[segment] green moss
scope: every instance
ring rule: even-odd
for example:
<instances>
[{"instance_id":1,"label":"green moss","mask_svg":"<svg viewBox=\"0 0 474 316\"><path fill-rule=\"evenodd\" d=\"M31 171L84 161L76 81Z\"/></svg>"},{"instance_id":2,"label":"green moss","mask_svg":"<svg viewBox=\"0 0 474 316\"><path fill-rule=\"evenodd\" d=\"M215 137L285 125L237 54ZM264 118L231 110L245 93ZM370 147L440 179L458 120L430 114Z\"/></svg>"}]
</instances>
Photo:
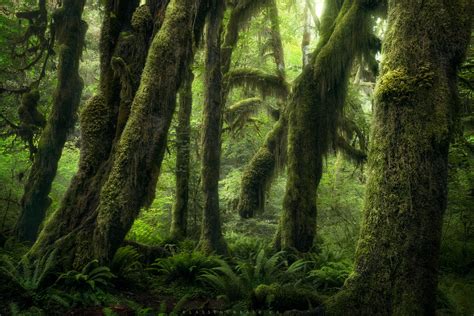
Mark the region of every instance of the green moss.
<instances>
[{"instance_id":1,"label":"green moss","mask_svg":"<svg viewBox=\"0 0 474 316\"><path fill-rule=\"evenodd\" d=\"M322 299L311 290L287 285L283 286L278 284L267 285L261 284L253 292L251 296L251 309L258 310L268 310L280 312L283 312L291 310L299 310L304 311L313 309L321 305Z\"/></svg>"},{"instance_id":2,"label":"green moss","mask_svg":"<svg viewBox=\"0 0 474 316\"><path fill-rule=\"evenodd\" d=\"M132 16L131 23L131 25L135 31L142 32L149 32L152 30L153 26L153 19L151 15L150 10L148 5L142 5L136 9Z\"/></svg>"},{"instance_id":3,"label":"green moss","mask_svg":"<svg viewBox=\"0 0 474 316\"><path fill-rule=\"evenodd\" d=\"M236 69L229 71L226 75L225 79L229 89L237 87L244 87L259 91L263 97L269 96L273 96L285 99L288 96L289 88L285 80L281 76L269 74L259 69L249 69L244 68L240 69Z\"/></svg>"}]
</instances>

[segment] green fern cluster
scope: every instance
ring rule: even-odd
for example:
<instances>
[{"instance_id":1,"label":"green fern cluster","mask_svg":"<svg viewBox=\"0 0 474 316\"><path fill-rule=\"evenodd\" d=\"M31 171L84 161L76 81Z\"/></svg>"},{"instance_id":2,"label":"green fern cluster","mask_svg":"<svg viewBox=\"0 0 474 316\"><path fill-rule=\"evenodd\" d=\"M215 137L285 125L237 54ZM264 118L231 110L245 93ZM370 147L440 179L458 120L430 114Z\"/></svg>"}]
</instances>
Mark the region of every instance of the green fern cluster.
<instances>
[{"instance_id":1,"label":"green fern cluster","mask_svg":"<svg viewBox=\"0 0 474 316\"><path fill-rule=\"evenodd\" d=\"M121 279L128 280L135 280L140 277L143 271L143 266L141 262L142 256L134 247L130 246L126 246L118 249L114 256L112 261L110 265L110 269L112 273Z\"/></svg>"},{"instance_id":2,"label":"green fern cluster","mask_svg":"<svg viewBox=\"0 0 474 316\"><path fill-rule=\"evenodd\" d=\"M193 251L195 252L181 252L167 258L160 258L155 261L149 270L154 273L155 273L164 278L165 282L170 283L188 285L196 285L198 281L198 278L205 270L215 268L219 263L219 257L215 256L208 256L200 252Z\"/></svg>"}]
</instances>

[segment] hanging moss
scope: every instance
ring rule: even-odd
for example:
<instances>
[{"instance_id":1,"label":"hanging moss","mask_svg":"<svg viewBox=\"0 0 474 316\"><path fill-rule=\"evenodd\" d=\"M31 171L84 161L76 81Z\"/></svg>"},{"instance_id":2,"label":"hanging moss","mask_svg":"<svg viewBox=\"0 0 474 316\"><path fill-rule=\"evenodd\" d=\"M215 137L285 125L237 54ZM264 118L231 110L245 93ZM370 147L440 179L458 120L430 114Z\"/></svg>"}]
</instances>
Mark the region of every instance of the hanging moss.
<instances>
[{"instance_id":1,"label":"hanging moss","mask_svg":"<svg viewBox=\"0 0 474 316\"><path fill-rule=\"evenodd\" d=\"M43 222L47 209L51 203L49 196L53 180L56 174L58 162L68 135L75 123L77 109L79 105L83 87L83 83L79 73L79 65L82 52L87 25L81 18L84 6L84 1L65 0L62 5L54 15L56 36L58 44L58 66L57 77L58 83L53 98L52 109L45 127L41 134L36 154L25 185L25 190L21 200L22 211L16 226L16 236L21 241L35 241L40 224ZM23 101L28 102L35 102L36 95L26 96Z\"/></svg>"},{"instance_id":2,"label":"hanging moss","mask_svg":"<svg viewBox=\"0 0 474 316\"><path fill-rule=\"evenodd\" d=\"M448 155L449 144L458 102L455 73L469 41L473 4L461 1L423 1L423 7L410 1L389 1L388 29L384 41L384 55L381 76L377 84L376 102L369 154L369 165L367 189L364 210L364 220L355 256L355 268L341 292L327 302L326 315L435 315L438 261L443 216L446 206Z\"/></svg>"},{"instance_id":3,"label":"hanging moss","mask_svg":"<svg viewBox=\"0 0 474 316\"><path fill-rule=\"evenodd\" d=\"M193 22L196 18L199 3L189 0L175 0L170 2L162 28L153 39L142 75L139 89L133 101L129 118L116 148L110 173L101 190L98 210L97 225L94 232L94 255L103 262L110 260L131 226L141 207L150 202L153 197L166 145L167 136L174 110L176 93L183 77L183 73L191 59L193 51Z\"/></svg>"},{"instance_id":4,"label":"hanging moss","mask_svg":"<svg viewBox=\"0 0 474 316\"><path fill-rule=\"evenodd\" d=\"M312 56L310 62L295 83L289 107L288 165L288 178L283 208L283 214L280 222L281 248L294 248L300 251L308 251L312 248L316 225L316 191L322 175L322 159L333 146L337 138L337 123L340 118L345 99L349 76L353 61L367 45L371 34L370 17L366 7L361 1L345 0L342 5L335 19L338 3L330 1L326 3L326 7L322 20L321 37L315 52Z\"/></svg>"},{"instance_id":5,"label":"hanging moss","mask_svg":"<svg viewBox=\"0 0 474 316\"><path fill-rule=\"evenodd\" d=\"M128 116L125 110L129 109L131 100L137 89L147 51L146 47L149 40L144 28L133 29L130 21L132 14L138 3L133 1L120 2L115 0L106 3L106 10L101 33L101 85L100 94L92 98L86 105L81 116L81 130L82 140L79 170L72 180L59 208L53 215L43 230L38 240L28 255L33 258L41 257L53 249L58 250L58 258L66 268L79 267L91 260L93 256L90 246L96 219L100 190L109 173L114 144L121 133ZM117 14L122 18L120 22L115 20Z\"/></svg>"},{"instance_id":6,"label":"hanging moss","mask_svg":"<svg viewBox=\"0 0 474 316\"><path fill-rule=\"evenodd\" d=\"M239 36L239 32L244 25L260 10L261 10L270 4L272 0L262 0L258 1L250 0L244 0L242 1L238 1L235 7L231 11L229 19L226 26L226 31L221 49L222 55L222 71L224 75L229 72L231 65L233 51L238 41Z\"/></svg>"},{"instance_id":7,"label":"hanging moss","mask_svg":"<svg viewBox=\"0 0 474 316\"><path fill-rule=\"evenodd\" d=\"M251 116L258 112L263 101L259 98L253 97L255 98L250 98L239 101L232 105L226 110L225 115L225 119L231 131L235 133L239 132L245 125L247 123L248 123Z\"/></svg>"},{"instance_id":8,"label":"hanging moss","mask_svg":"<svg viewBox=\"0 0 474 316\"><path fill-rule=\"evenodd\" d=\"M263 97L269 96L273 96L285 99L290 91L285 79L277 75L268 74L261 70L257 69L235 69L227 73L225 79L229 89L239 87L243 87L259 91Z\"/></svg>"},{"instance_id":9,"label":"hanging moss","mask_svg":"<svg viewBox=\"0 0 474 316\"><path fill-rule=\"evenodd\" d=\"M279 26L279 22L278 9L275 0L271 0L269 7L269 14L271 25L271 41L276 67L276 71L278 79L272 79L284 86L284 87L279 96L284 98L279 107L277 120L271 132L267 134L264 144L260 148L245 168L243 173L237 210L242 218L250 218L264 211L266 194L275 175L282 170L286 162L287 134L287 113L285 107L286 99L289 93L289 89L286 82L285 65L283 50Z\"/></svg>"}]
</instances>

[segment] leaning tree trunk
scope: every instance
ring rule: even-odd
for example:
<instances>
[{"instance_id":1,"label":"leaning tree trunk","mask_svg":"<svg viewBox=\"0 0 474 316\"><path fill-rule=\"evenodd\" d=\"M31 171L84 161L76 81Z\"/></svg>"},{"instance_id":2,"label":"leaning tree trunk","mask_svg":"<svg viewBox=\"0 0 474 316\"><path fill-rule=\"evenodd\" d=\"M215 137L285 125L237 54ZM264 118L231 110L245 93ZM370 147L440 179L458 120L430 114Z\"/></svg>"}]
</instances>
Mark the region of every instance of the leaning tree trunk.
<instances>
[{"instance_id":1,"label":"leaning tree trunk","mask_svg":"<svg viewBox=\"0 0 474 316\"><path fill-rule=\"evenodd\" d=\"M289 113L288 152L287 170L288 178L283 205L283 212L275 245L284 249L293 248L299 251L306 252L312 247L316 226L316 191L322 175L322 164L324 156L332 146L335 140L337 123L340 116L345 99L349 76L353 61L358 54L368 47L371 37L370 10L375 3L370 6L363 0L345 0L335 21L321 29L321 38L316 51L309 63L295 84L288 109ZM326 4L326 11L322 23L328 23L337 8L337 3L329 0Z\"/></svg>"},{"instance_id":2,"label":"leaning tree trunk","mask_svg":"<svg viewBox=\"0 0 474 316\"><path fill-rule=\"evenodd\" d=\"M176 181L176 196L172 211L172 219L170 231L171 239L178 240L186 237L187 233L188 200L189 192L190 160L190 136L191 128L190 123L192 111L192 105L193 101L192 88L194 77L192 70L188 69L183 85L180 91L179 98L178 125L176 129Z\"/></svg>"},{"instance_id":3,"label":"leaning tree trunk","mask_svg":"<svg viewBox=\"0 0 474 316\"><path fill-rule=\"evenodd\" d=\"M437 272L443 214L446 207L447 191L448 150L459 105L457 94L456 72L465 52L471 29L470 20L473 15L473 2L459 1L426 0L422 3L406 0L389 0L388 28L384 44L382 70L375 94L376 104L369 156L369 177L367 187L364 222L356 253L355 269L342 290L328 304L328 315L435 315L436 305Z\"/></svg>"},{"instance_id":4,"label":"leaning tree trunk","mask_svg":"<svg viewBox=\"0 0 474 316\"><path fill-rule=\"evenodd\" d=\"M199 38L200 30L195 28L207 13L207 1L175 0L169 3L163 25L151 43L139 88L132 103L130 115L114 154L110 173L101 190L96 225L93 238L93 251L87 250L85 256L93 256L103 262L109 262L132 225L141 208L152 201L166 146L168 132L176 103L176 94L185 72L193 58L194 32Z\"/></svg>"},{"instance_id":5,"label":"leaning tree trunk","mask_svg":"<svg viewBox=\"0 0 474 316\"><path fill-rule=\"evenodd\" d=\"M242 176L239 200L237 210L242 218L250 218L264 211L266 192L277 170L282 170L286 159L287 115L284 102L280 106L280 115L271 132L267 135L264 143L259 149L245 168ZM284 81L286 81L284 52L280 32L278 7L275 0L271 0L269 7L269 15L271 26L271 40L274 58L278 76Z\"/></svg>"},{"instance_id":6,"label":"leaning tree trunk","mask_svg":"<svg viewBox=\"0 0 474 316\"><path fill-rule=\"evenodd\" d=\"M203 114L202 155L202 168L201 172L203 196L204 200L202 226L200 239L198 247L206 253L210 253L214 252L222 254L227 252L227 247L221 231L218 187L220 171L221 137L223 105L222 98L222 87L223 79L221 67L221 60L220 35L225 6L223 1L216 1L212 9L208 18L206 30L206 55L205 64L206 68L205 77L205 100Z\"/></svg>"},{"instance_id":7,"label":"leaning tree trunk","mask_svg":"<svg viewBox=\"0 0 474 316\"><path fill-rule=\"evenodd\" d=\"M108 0L105 7L105 16L102 27L100 45L101 68L100 93L88 102L81 116L81 156L78 170L59 208L48 223L28 255L36 258L54 249L60 250L59 256L65 267L80 266L88 259L77 255L90 249L90 242L82 242L92 235L94 229L100 190L110 171L111 156L130 112L129 108L139 84L142 70L144 66L153 25L153 20L147 7L143 6L137 9L138 1Z\"/></svg>"},{"instance_id":8,"label":"leaning tree trunk","mask_svg":"<svg viewBox=\"0 0 474 316\"><path fill-rule=\"evenodd\" d=\"M57 76L58 83L53 98L52 110L45 128L41 134L37 152L34 158L33 164L29 173L21 203L22 210L16 226L16 233L18 240L34 242L37 237L39 227L43 221L47 210L51 203L49 195L65 142L70 131L74 126L76 119L76 113L80 102L83 86L83 81L79 74L79 65L84 45L84 41L87 28L87 24L82 20L82 16L85 0L64 0L60 8L54 13L55 31L59 50L58 54L59 58Z\"/></svg>"}]
</instances>

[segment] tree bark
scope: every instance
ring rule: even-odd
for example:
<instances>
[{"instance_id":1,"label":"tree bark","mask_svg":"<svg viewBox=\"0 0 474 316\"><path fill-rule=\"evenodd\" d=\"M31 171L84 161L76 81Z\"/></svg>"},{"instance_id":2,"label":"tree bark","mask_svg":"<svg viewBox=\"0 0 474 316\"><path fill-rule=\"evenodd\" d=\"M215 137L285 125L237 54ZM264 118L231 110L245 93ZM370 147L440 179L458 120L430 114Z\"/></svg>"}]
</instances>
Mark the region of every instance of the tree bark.
<instances>
[{"instance_id":1,"label":"tree bark","mask_svg":"<svg viewBox=\"0 0 474 316\"><path fill-rule=\"evenodd\" d=\"M58 83L53 99L52 109L45 128L41 134L37 152L34 157L34 161L28 176L21 202L22 210L16 226L16 236L19 241L26 241L33 242L37 239L38 230L44 219L47 210L51 203L49 196L63 148L68 136L76 121L77 110L80 102L83 86L83 81L79 74L79 66L83 48L87 25L82 19L82 16L85 0L76 1L70 0L64 0L62 5L54 14L54 26L56 34L59 58L57 76Z\"/></svg>"},{"instance_id":2,"label":"tree bark","mask_svg":"<svg viewBox=\"0 0 474 316\"><path fill-rule=\"evenodd\" d=\"M221 67L221 29L225 6L223 1L215 1L207 22L206 33L206 56L205 63L206 67L205 78L206 88L203 115L202 156L202 166L201 175L204 200L202 227L200 240L198 248L207 253L216 253L223 254L227 252L227 247L221 231L218 187L220 171L221 138L223 107L223 79Z\"/></svg>"},{"instance_id":3,"label":"tree bark","mask_svg":"<svg viewBox=\"0 0 474 316\"><path fill-rule=\"evenodd\" d=\"M264 211L266 193L277 170L282 169L286 160L287 134L287 114L285 108L285 100L279 104L280 111L280 115L272 130L267 135L263 145L259 149L245 168L242 176L239 200L237 207L240 217L245 218L251 218ZM273 53L277 74L286 82L286 77L284 53L280 30L279 14L277 4L275 0L271 0L269 6L268 10L271 26L271 30Z\"/></svg>"},{"instance_id":4,"label":"tree bark","mask_svg":"<svg viewBox=\"0 0 474 316\"><path fill-rule=\"evenodd\" d=\"M192 93L192 87L194 76L191 69L188 69L185 80L181 89L179 97L178 125L176 131L176 141L177 145L176 154L176 196L172 211L172 219L170 233L172 240L178 240L187 236L187 227L188 205L189 187L190 165L190 138L191 128L190 123L192 111L193 96Z\"/></svg>"},{"instance_id":5,"label":"tree bark","mask_svg":"<svg viewBox=\"0 0 474 316\"><path fill-rule=\"evenodd\" d=\"M462 60L470 37L473 2L430 0L420 2L405 0L389 0L388 28L384 42L382 69L375 93L376 103L369 156L369 174L366 197L364 221L356 253L355 269L342 290L329 303L327 309L329 315L434 315L436 306L437 271L443 214L446 208L447 188L448 149L459 105L457 93L456 72Z\"/></svg>"},{"instance_id":6,"label":"tree bark","mask_svg":"<svg viewBox=\"0 0 474 316\"><path fill-rule=\"evenodd\" d=\"M339 9L336 1L326 1L326 10L324 15L320 41L315 53L301 75L296 81L289 106L288 158L287 167L288 180L283 205L283 213L280 223L279 234L280 240L276 240L275 244L283 249L292 248L305 253L311 249L315 235L316 225L316 193L322 174L322 167L323 157L334 145L337 124L344 104L350 71L356 55L368 46L371 37L370 8L363 0L346 0ZM340 12L334 20L335 12ZM358 30L356 34L353 30Z\"/></svg>"},{"instance_id":7,"label":"tree bark","mask_svg":"<svg viewBox=\"0 0 474 316\"><path fill-rule=\"evenodd\" d=\"M176 102L176 94L185 72L193 58L193 52L195 21L203 18L203 16L197 17L198 12L205 15L207 11L201 9L208 1L175 0L170 2L163 25L151 43L139 88L132 104L130 117L118 143L110 173L101 190L96 227L94 231L93 256L103 262L110 261L133 223L141 207L152 201L166 146L167 137Z\"/></svg>"},{"instance_id":8,"label":"tree bark","mask_svg":"<svg viewBox=\"0 0 474 316\"><path fill-rule=\"evenodd\" d=\"M89 101L82 114L81 120L82 144L79 170L72 182L60 207L43 231L28 255L32 257L39 257L54 249L59 250L59 257L64 267L79 267L96 256L92 245L94 232L96 228L101 189L113 169L112 164L115 160L114 155L117 151L123 128L128 119L131 103L140 83L141 71L145 65L148 49L148 41L151 34L153 20L148 9L144 6L136 9L138 2L110 0L106 5L106 15L101 33L101 93ZM180 16L172 17L167 25L176 23ZM168 44L172 40L165 38L164 45ZM105 262L105 255L99 259ZM160 47L161 51L170 52ZM195 28L200 28L196 22ZM192 6L188 10L195 10ZM130 71L123 72L124 68Z\"/></svg>"}]
</instances>

